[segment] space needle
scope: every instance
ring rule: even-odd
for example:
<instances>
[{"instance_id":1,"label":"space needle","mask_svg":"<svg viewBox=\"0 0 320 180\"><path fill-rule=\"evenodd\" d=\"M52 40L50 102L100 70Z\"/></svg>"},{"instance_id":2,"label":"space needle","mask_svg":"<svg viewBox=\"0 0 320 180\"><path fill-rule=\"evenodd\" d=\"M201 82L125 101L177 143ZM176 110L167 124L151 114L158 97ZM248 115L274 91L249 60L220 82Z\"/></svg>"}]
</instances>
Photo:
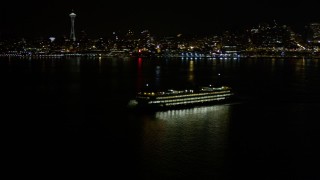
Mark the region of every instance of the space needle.
<instances>
[{"instance_id":1,"label":"space needle","mask_svg":"<svg viewBox=\"0 0 320 180\"><path fill-rule=\"evenodd\" d=\"M69 15L71 19L71 28L70 39L74 41L76 41L75 30L74 25L76 14L73 12Z\"/></svg>"}]
</instances>

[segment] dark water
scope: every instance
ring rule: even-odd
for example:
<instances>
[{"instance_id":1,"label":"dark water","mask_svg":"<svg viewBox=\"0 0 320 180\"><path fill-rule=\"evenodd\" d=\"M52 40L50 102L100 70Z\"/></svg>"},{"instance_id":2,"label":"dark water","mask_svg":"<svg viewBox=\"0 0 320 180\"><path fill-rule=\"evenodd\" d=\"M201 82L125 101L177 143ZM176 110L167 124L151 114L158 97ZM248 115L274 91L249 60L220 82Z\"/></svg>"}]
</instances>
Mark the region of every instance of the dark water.
<instances>
[{"instance_id":1,"label":"dark water","mask_svg":"<svg viewBox=\"0 0 320 180\"><path fill-rule=\"evenodd\" d=\"M1 100L1 117L3 137L3 143L5 171L13 176L34 177L79 178L84 177L93 179L99 176L103 179L137 178L142 179L273 179L320 179L318 160L320 96L320 59L246 59L218 60L210 59L192 60L170 59L94 59L86 58L54 59L0 58ZM188 87L211 84L223 84L232 86L241 100L234 103L151 113L136 113L128 110L125 103L147 84L157 89Z\"/></svg>"}]
</instances>

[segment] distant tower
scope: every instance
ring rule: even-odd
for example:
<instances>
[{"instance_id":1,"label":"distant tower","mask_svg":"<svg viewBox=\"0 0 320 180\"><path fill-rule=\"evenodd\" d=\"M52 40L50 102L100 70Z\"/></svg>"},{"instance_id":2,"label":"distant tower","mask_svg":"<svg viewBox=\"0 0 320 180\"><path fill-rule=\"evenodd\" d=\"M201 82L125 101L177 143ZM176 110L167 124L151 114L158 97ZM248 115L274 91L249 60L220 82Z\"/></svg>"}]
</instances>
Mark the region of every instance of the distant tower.
<instances>
[{"instance_id":1,"label":"distant tower","mask_svg":"<svg viewBox=\"0 0 320 180\"><path fill-rule=\"evenodd\" d=\"M71 20L71 28L70 39L74 41L76 41L75 30L74 26L74 22L75 20L76 14L72 12L69 16L70 16Z\"/></svg>"}]
</instances>

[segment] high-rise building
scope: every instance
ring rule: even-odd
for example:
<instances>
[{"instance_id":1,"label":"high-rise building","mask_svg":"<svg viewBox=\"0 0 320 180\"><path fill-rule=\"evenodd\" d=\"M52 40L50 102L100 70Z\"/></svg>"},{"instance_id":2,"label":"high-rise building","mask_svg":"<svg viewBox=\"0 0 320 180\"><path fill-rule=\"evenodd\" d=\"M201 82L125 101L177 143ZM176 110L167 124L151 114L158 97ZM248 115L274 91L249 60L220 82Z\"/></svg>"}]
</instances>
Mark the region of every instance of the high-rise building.
<instances>
[{"instance_id":1,"label":"high-rise building","mask_svg":"<svg viewBox=\"0 0 320 180\"><path fill-rule=\"evenodd\" d=\"M76 15L73 11L69 16L70 16L71 20L71 27L70 40L76 41L75 30L75 25L74 27L75 22L74 24Z\"/></svg>"},{"instance_id":2,"label":"high-rise building","mask_svg":"<svg viewBox=\"0 0 320 180\"><path fill-rule=\"evenodd\" d=\"M312 23L311 25L310 23L310 28L312 32L312 37L314 41L319 41L320 39L320 23Z\"/></svg>"}]
</instances>

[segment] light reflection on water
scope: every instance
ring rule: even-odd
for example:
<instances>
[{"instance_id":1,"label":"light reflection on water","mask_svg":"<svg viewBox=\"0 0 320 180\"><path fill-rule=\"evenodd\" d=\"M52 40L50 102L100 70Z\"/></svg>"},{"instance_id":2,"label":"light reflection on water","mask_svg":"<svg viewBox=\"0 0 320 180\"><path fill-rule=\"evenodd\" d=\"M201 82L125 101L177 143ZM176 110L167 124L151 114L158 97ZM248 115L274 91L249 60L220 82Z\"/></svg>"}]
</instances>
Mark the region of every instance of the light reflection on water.
<instances>
[{"instance_id":1,"label":"light reflection on water","mask_svg":"<svg viewBox=\"0 0 320 180\"><path fill-rule=\"evenodd\" d=\"M227 148L228 140L230 113L231 105L212 105L214 106L197 107L188 109L172 110L161 112L157 112L154 117L146 117L143 122L143 148L145 168L148 168L144 171L145 173L157 171L171 173L168 171L175 171L175 175L180 177L198 173L205 175L209 173L215 174L219 174L218 169L225 166L226 158L225 153ZM199 162L196 164L193 162Z\"/></svg>"},{"instance_id":2,"label":"light reflection on water","mask_svg":"<svg viewBox=\"0 0 320 180\"><path fill-rule=\"evenodd\" d=\"M181 118L187 117L191 118L193 115L195 118L195 119L199 118L199 114L201 118L201 116L205 116L208 114L212 113L213 116L218 116L221 118L222 115L227 112L227 109L229 109L229 106L225 105L216 105L212 106L208 106L191 108L183 109L171 110L165 111L161 111L156 113L156 118L160 120L166 121L170 121L181 120Z\"/></svg>"}]
</instances>

